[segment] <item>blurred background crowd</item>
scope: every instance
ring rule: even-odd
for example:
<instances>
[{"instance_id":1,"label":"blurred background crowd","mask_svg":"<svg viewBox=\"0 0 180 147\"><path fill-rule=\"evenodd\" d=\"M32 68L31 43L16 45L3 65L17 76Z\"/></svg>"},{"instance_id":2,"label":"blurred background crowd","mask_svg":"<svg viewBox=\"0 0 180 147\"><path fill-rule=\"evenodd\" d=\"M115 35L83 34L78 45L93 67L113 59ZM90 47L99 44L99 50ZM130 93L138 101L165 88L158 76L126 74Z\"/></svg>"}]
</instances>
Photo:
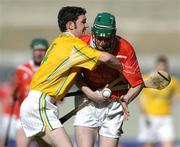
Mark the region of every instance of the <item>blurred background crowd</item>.
<instances>
[{"instance_id":1,"label":"blurred background crowd","mask_svg":"<svg viewBox=\"0 0 180 147\"><path fill-rule=\"evenodd\" d=\"M156 58L160 55L166 56L169 64L170 74L174 76L178 79L180 78L180 66L179 62L180 54L180 0L112 0L114 1L106 0L60 0L62 1L54 0L0 0L0 85L12 81L11 76L15 71L16 67L32 58L32 51L30 48L30 44L33 39L39 37L45 38L50 42L52 42L54 38L58 36L59 32L57 24L57 15L60 8L64 6L79 6L84 7L87 11L87 21L91 26L97 13L106 11L115 14L118 34L130 41L134 48L143 74L151 71L154 66ZM140 112L138 102L134 101L129 107L130 111L130 120L124 123L124 128L125 132L119 141L126 142L126 146L135 146L139 131L138 120L140 116ZM172 115L174 119L174 123L177 145L180 140L180 119L179 115L180 109L179 99L172 103ZM60 111L60 113L64 114L74 107L72 102L74 98L69 98L63 102L63 107ZM64 124L73 140L73 125L72 127L73 118ZM3 115L3 110L2 110L4 103L0 94L0 105L1 115ZM76 90L76 87L72 87L72 91ZM87 32L90 31L90 27Z\"/></svg>"}]
</instances>

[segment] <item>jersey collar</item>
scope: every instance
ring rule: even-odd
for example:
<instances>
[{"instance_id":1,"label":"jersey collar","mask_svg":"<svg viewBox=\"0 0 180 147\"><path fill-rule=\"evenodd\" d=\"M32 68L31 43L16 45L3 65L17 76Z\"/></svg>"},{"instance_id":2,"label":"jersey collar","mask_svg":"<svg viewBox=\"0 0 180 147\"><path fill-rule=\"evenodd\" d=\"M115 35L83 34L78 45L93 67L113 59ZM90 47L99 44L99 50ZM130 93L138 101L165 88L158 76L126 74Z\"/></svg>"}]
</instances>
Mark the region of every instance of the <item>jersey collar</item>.
<instances>
[{"instance_id":1,"label":"jersey collar","mask_svg":"<svg viewBox=\"0 0 180 147\"><path fill-rule=\"evenodd\" d=\"M68 32L64 32L61 34L70 36L75 37L72 33Z\"/></svg>"}]
</instances>

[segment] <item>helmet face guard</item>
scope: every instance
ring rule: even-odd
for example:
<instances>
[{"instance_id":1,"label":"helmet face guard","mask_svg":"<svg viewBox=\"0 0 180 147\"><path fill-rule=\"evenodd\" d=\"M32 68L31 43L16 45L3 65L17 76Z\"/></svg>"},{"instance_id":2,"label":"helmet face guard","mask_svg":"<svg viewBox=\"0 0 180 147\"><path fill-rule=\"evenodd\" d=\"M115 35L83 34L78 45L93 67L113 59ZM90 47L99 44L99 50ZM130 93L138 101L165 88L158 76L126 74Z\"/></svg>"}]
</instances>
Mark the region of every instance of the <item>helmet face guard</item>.
<instances>
[{"instance_id":1,"label":"helmet face guard","mask_svg":"<svg viewBox=\"0 0 180 147\"><path fill-rule=\"evenodd\" d=\"M111 53L115 46L115 36L107 37L102 37L94 35L93 36L92 41L93 41L95 48L99 50L104 51Z\"/></svg>"},{"instance_id":2,"label":"helmet face guard","mask_svg":"<svg viewBox=\"0 0 180 147\"><path fill-rule=\"evenodd\" d=\"M112 48L112 44L113 46L114 39L116 32L116 24L114 15L111 14L106 12L102 12L104 13L99 13L96 17L92 28L93 40L93 42L97 48L97 43L95 38L97 37L112 38L110 44L111 44L108 48L104 48L104 51L108 51L109 52Z\"/></svg>"}]
</instances>

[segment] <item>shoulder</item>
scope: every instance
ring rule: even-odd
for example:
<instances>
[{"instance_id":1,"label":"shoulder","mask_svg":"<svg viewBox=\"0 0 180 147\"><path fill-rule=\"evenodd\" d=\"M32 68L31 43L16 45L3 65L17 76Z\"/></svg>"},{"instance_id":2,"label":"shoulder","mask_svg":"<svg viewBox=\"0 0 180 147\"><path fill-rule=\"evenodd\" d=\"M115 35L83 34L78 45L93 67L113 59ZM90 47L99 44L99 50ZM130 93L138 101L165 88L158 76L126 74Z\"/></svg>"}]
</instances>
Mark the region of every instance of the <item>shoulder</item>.
<instances>
[{"instance_id":1,"label":"shoulder","mask_svg":"<svg viewBox=\"0 0 180 147\"><path fill-rule=\"evenodd\" d=\"M128 54L126 55L130 54L134 54L135 51L133 47L130 42L125 39L124 38L120 36L116 36L117 42L117 47L119 51L123 54Z\"/></svg>"},{"instance_id":2,"label":"shoulder","mask_svg":"<svg viewBox=\"0 0 180 147\"><path fill-rule=\"evenodd\" d=\"M125 39L124 38L120 36L116 36L117 41L117 45L116 45L114 53L118 55L118 56L122 56L122 58L126 58L126 59L130 57L135 55L135 51L131 44Z\"/></svg>"},{"instance_id":3,"label":"shoulder","mask_svg":"<svg viewBox=\"0 0 180 147\"><path fill-rule=\"evenodd\" d=\"M178 86L180 81L174 76L171 76L171 83L169 83L173 86Z\"/></svg>"},{"instance_id":4,"label":"shoulder","mask_svg":"<svg viewBox=\"0 0 180 147\"><path fill-rule=\"evenodd\" d=\"M22 69L26 67L26 68L30 68L32 65L31 66L31 61L28 62L23 64L22 64L17 67L17 69Z\"/></svg>"},{"instance_id":5,"label":"shoulder","mask_svg":"<svg viewBox=\"0 0 180 147\"><path fill-rule=\"evenodd\" d=\"M86 34L88 35L84 35L80 37L80 39L89 45L90 45L91 39L92 38L91 34Z\"/></svg>"},{"instance_id":6,"label":"shoulder","mask_svg":"<svg viewBox=\"0 0 180 147\"><path fill-rule=\"evenodd\" d=\"M89 42L91 38L91 34L86 34L88 35L83 35L79 38L82 40L86 42Z\"/></svg>"},{"instance_id":7,"label":"shoulder","mask_svg":"<svg viewBox=\"0 0 180 147\"><path fill-rule=\"evenodd\" d=\"M128 41L124 38L120 36L117 36L117 37L122 48L129 50L135 51L134 50L134 49L130 42Z\"/></svg>"},{"instance_id":8,"label":"shoulder","mask_svg":"<svg viewBox=\"0 0 180 147\"><path fill-rule=\"evenodd\" d=\"M28 62L18 66L16 70L16 71L20 73L21 72L22 73L26 72L27 73L32 74L32 69L33 65L32 61L30 61Z\"/></svg>"},{"instance_id":9,"label":"shoulder","mask_svg":"<svg viewBox=\"0 0 180 147\"><path fill-rule=\"evenodd\" d=\"M82 36L82 38L74 37L73 41L73 45L80 49L85 47L89 47L89 40L90 42L89 37L91 36Z\"/></svg>"}]
</instances>

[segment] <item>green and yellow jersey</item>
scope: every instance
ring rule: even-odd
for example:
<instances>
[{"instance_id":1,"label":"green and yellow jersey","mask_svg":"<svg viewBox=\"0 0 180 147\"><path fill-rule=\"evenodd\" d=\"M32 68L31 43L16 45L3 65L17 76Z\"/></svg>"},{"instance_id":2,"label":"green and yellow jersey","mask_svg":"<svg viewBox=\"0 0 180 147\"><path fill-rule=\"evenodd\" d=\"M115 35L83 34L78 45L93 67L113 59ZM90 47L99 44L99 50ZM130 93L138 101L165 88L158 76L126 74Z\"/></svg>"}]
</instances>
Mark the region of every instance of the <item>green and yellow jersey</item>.
<instances>
[{"instance_id":1,"label":"green and yellow jersey","mask_svg":"<svg viewBox=\"0 0 180 147\"><path fill-rule=\"evenodd\" d=\"M39 69L34 76L31 83L30 88L32 90L36 90L49 95L58 100L62 99L63 97L69 90L74 83L75 75L79 72L81 68L86 68L90 70L94 68L97 63L98 59L102 52L99 51L91 48L84 42L79 39L80 38L75 37L71 34L67 33L64 33L57 38L56 38L49 48L45 56Z\"/></svg>"},{"instance_id":2,"label":"green and yellow jersey","mask_svg":"<svg viewBox=\"0 0 180 147\"><path fill-rule=\"evenodd\" d=\"M140 104L145 114L152 115L167 115L171 114L171 110L172 96L177 93L179 93L178 88L179 84L177 79L175 77L171 77L171 81L169 85L165 89L161 90L159 90L148 88L144 88L141 93L140 96ZM148 79L148 77L150 76L146 75L142 77L144 80Z\"/></svg>"}]
</instances>

